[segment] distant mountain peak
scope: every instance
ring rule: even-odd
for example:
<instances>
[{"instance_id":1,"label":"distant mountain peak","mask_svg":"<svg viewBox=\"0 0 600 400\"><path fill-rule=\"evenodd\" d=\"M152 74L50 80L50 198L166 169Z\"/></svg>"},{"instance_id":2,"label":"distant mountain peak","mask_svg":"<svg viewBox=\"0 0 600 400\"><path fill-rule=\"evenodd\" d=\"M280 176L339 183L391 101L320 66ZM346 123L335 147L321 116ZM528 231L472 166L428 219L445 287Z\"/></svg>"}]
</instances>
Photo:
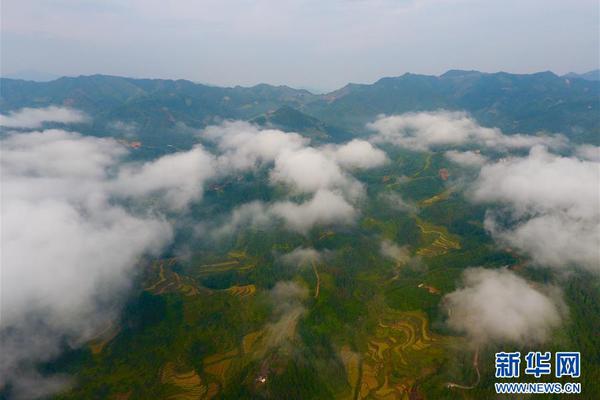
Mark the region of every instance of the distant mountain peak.
<instances>
[{"instance_id":1,"label":"distant mountain peak","mask_svg":"<svg viewBox=\"0 0 600 400\"><path fill-rule=\"evenodd\" d=\"M29 81L40 82L46 82L58 79L61 76L41 71L33 70L24 70L20 71L11 73L3 73L2 76L4 78L13 79L17 79Z\"/></svg>"},{"instance_id":2,"label":"distant mountain peak","mask_svg":"<svg viewBox=\"0 0 600 400\"><path fill-rule=\"evenodd\" d=\"M443 78L453 78L469 76L479 76L484 74L485 73L479 71L473 70L466 70L452 69L447 71L443 74L438 77Z\"/></svg>"},{"instance_id":3,"label":"distant mountain peak","mask_svg":"<svg viewBox=\"0 0 600 400\"><path fill-rule=\"evenodd\" d=\"M596 70L589 71L585 73L579 74L574 72L570 72L562 76L564 78L575 78L582 79L590 81L600 81L600 69L594 69Z\"/></svg>"}]
</instances>

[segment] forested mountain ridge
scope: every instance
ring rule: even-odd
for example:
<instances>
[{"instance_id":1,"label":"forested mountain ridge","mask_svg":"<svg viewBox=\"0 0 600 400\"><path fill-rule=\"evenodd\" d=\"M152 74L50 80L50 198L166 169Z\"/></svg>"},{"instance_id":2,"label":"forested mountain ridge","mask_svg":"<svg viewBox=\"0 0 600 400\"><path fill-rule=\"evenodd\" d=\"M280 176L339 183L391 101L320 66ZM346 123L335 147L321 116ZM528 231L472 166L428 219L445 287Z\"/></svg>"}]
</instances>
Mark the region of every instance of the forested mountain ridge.
<instances>
[{"instance_id":1,"label":"forested mountain ridge","mask_svg":"<svg viewBox=\"0 0 600 400\"><path fill-rule=\"evenodd\" d=\"M113 121L138 123L147 136L155 137L182 124L194 128L201 128L225 119L266 120L275 112L291 117L290 108L320 121L313 124L325 126L335 136L342 132L350 132L355 135L364 134L364 126L379 115L442 109L468 111L483 125L496 126L508 133L562 132L576 142L599 143L600 129L597 115L600 110L600 82L576 78L559 77L550 71L524 75L452 70L440 76L405 74L401 76L383 78L372 84L349 84L338 90L322 95L313 94L305 90L262 84L250 87L215 87L184 80L139 79L102 75L67 77L48 82L36 82L1 78L0 83L0 111L4 113L24 107L43 107L51 105L66 105L85 111L94 117L95 125L89 131L99 134ZM276 125L283 128L293 128L293 121L289 127L280 119Z\"/></svg>"}]
</instances>

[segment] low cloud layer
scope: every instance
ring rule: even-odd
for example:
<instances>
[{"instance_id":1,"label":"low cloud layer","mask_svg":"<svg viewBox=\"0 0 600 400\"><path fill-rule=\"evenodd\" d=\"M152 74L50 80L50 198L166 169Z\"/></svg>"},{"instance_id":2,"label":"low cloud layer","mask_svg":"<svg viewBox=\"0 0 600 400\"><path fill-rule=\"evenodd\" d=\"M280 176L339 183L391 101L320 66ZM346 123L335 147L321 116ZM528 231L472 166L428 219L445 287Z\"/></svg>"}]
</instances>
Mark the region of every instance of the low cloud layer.
<instances>
[{"instance_id":1,"label":"low cloud layer","mask_svg":"<svg viewBox=\"0 0 600 400\"><path fill-rule=\"evenodd\" d=\"M337 189L343 191L352 197L358 197L362 192L362 185L343 171L334 159L329 157L319 150L310 147L291 152L284 152L275 160L275 164L271 174L271 180L275 183L283 183L288 185L294 191L301 193L314 193L320 190L329 189Z\"/></svg>"},{"instance_id":2,"label":"low cloud layer","mask_svg":"<svg viewBox=\"0 0 600 400\"><path fill-rule=\"evenodd\" d=\"M237 121L233 122L229 121L217 126L211 126L202 131L200 137L216 143L219 153L217 157L219 170L223 172L250 170L260 166L273 164L270 177L273 184L283 183L295 190L304 193L313 193L321 189L342 189L347 193L357 195L362 187L346 170L372 168L380 166L388 162L385 153L366 141L356 139L342 145L328 145L321 147L311 147L308 139L296 133L270 129L261 129L248 123Z\"/></svg>"},{"instance_id":3,"label":"low cloud layer","mask_svg":"<svg viewBox=\"0 0 600 400\"><path fill-rule=\"evenodd\" d=\"M279 348L281 352L286 350L296 336L296 330L298 322L305 313L306 309L303 303L308 296L308 290L295 282L290 281L286 282L282 281L277 283L269 293L270 299L274 306L274 321L267 324L265 328L265 336L263 340L266 347L265 351L272 348Z\"/></svg>"},{"instance_id":4,"label":"low cloud layer","mask_svg":"<svg viewBox=\"0 0 600 400\"><path fill-rule=\"evenodd\" d=\"M466 269L463 275L463 286L444 297L443 303L448 313L447 325L458 332L466 334L476 345L495 343L538 344L548 340L553 330L560 326L564 313L564 305L557 289L550 287L534 287L508 269L494 270L479 268Z\"/></svg>"},{"instance_id":5,"label":"low cloud layer","mask_svg":"<svg viewBox=\"0 0 600 400\"><path fill-rule=\"evenodd\" d=\"M404 212L413 213L417 213L418 209L417 205L410 201L405 199L399 194L395 192L390 192L382 195L382 199L386 202L388 206L396 210Z\"/></svg>"},{"instance_id":6,"label":"low cloud layer","mask_svg":"<svg viewBox=\"0 0 600 400\"><path fill-rule=\"evenodd\" d=\"M117 179L114 184L114 191L120 195L133 198L152 195L159 195L165 202L166 206L173 210L183 210L188 204L201 198L205 182L216 174L214 157L208 153L200 146L196 146L192 150L164 156L159 159L139 165L129 165L121 168Z\"/></svg>"},{"instance_id":7,"label":"low cloud layer","mask_svg":"<svg viewBox=\"0 0 600 400\"><path fill-rule=\"evenodd\" d=\"M340 195L326 190L321 190L316 192L313 198L303 203L299 204L291 201L279 202L272 205L271 210L273 214L283 219L288 227L299 232L306 232L313 226L319 225L340 224L353 224L358 211Z\"/></svg>"},{"instance_id":8,"label":"low cloud layer","mask_svg":"<svg viewBox=\"0 0 600 400\"><path fill-rule=\"evenodd\" d=\"M337 146L326 146L325 150L331 153L336 161L344 168L354 168L365 169L377 167L385 164L388 160L386 154L381 150L376 148L370 143L366 141L357 139L353 139L353 140L343 145Z\"/></svg>"},{"instance_id":9,"label":"low cloud layer","mask_svg":"<svg viewBox=\"0 0 600 400\"><path fill-rule=\"evenodd\" d=\"M123 205L121 200L126 198L129 204L149 196L169 209L186 207L187 202L201 198L203 180L212 174L210 158L201 148L160 158L142 165L123 164L124 148L112 139L84 137L76 133L57 130L12 134L2 140L1 174L2 192L2 318L0 324L0 386L11 382L16 397L33 398L59 388L64 381L62 377L41 378L35 371L35 365L59 355L65 344L76 347L93 338L118 316L120 301L129 287L134 267L143 255L158 256L173 237L172 227L160 213L161 206L138 213Z\"/></svg>"},{"instance_id":10,"label":"low cloud layer","mask_svg":"<svg viewBox=\"0 0 600 400\"><path fill-rule=\"evenodd\" d=\"M588 145L579 145L575 150L575 155L581 159L591 161L600 162L600 146Z\"/></svg>"},{"instance_id":11,"label":"low cloud layer","mask_svg":"<svg viewBox=\"0 0 600 400\"><path fill-rule=\"evenodd\" d=\"M492 234L500 242L530 255L536 263L546 266L557 267L579 266L600 273L600 163L555 155L550 153L543 147L534 147L528 156L508 159L482 167L478 180L473 184L472 199L477 202L493 204L501 206L489 212L486 219L486 227Z\"/></svg>"},{"instance_id":12,"label":"low cloud layer","mask_svg":"<svg viewBox=\"0 0 600 400\"><path fill-rule=\"evenodd\" d=\"M0 114L0 127L11 128L25 128L34 129L42 127L44 123L56 123L67 124L87 122L88 118L86 114L78 110L62 107L51 106L46 108L25 108L5 114Z\"/></svg>"},{"instance_id":13,"label":"low cloud layer","mask_svg":"<svg viewBox=\"0 0 600 400\"><path fill-rule=\"evenodd\" d=\"M445 157L449 160L457 164L467 167L480 167L484 165L488 161L486 157L477 152L471 151L462 151L451 150L445 152Z\"/></svg>"},{"instance_id":14,"label":"low cloud layer","mask_svg":"<svg viewBox=\"0 0 600 400\"><path fill-rule=\"evenodd\" d=\"M291 200L282 200L271 203L255 202L243 205L234 210L229 220L217 230L217 235L229 233L243 225L265 226L274 220L282 220L287 228L304 234L314 226L332 224L352 224L359 213L354 204L363 196L364 190L363 185L351 175L350 170L380 167L388 161L385 153L364 140L353 140L347 144L316 147L309 146L309 140L296 133L289 133L273 129L261 129L253 125L237 121L209 127L200 133L200 138L214 142L219 153L216 157L217 169L221 174L250 170L260 167L269 167L269 182L273 185L283 185L293 194L301 194L311 196L301 204Z\"/></svg>"},{"instance_id":15,"label":"low cloud layer","mask_svg":"<svg viewBox=\"0 0 600 400\"><path fill-rule=\"evenodd\" d=\"M283 152L292 152L308 145L309 140L296 133L289 133L274 129L266 129L262 130L255 126L246 122L238 121L227 121L220 125L210 126L201 132L201 137L215 142L220 153L218 158L220 169L227 171L234 170L248 170L272 162Z\"/></svg>"},{"instance_id":16,"label":"low cloud layer","mask_svg":"<svg viewBox=\"0 0 600 400\"><path fill-rule=\"evenodd\" d=\"M380 245L380 253L385 257L395 261L396 263L401 264L407 263L410 259L410 252L408 246L399 246L395 243L389 240L384 239Z\"/></svg>"},{"instance_id":17,"label":"low cloud layer","mask_svg":"<svg viewBox=\"0 0 600 400\"><path fill-rule=\"evenodd\" d=\"M324 256L322 252L318 251L313 248L298 247L292 251L281 256L280 258L283 263L288 265L302 267L314 262L315 263L321 262Z\"/></svg>"},{"instance_id":18,"label":"low cloud layer","mask_svg":"<svg viewBox=\"0 0 600 400\"><path fill-rule=\"evenodd\" d=\"M266 203L258 201L244 204L233 210L227 221L214 231L217 237L228 236L242 227L270 228L275 222L282 222L286 228L303 234L308 232L313 226L333 225L354 225L358 211L339 194L326 190L319 190L314 196L305 202L299 203L292 201L279 201L271 203Z\"/></svg>"},{"instance_id":19,"label":"low cloud layer","mask_svg":"<svg viewBox=\"0 0 600 400\"><path fill-rule=\"evenodd\" d=\"M524 149L541 144L554 148L560 148L566 146L567 140L562 136L535 136L518 134L510 135L505 135L497 128L490 128L481 126L465 112L436 111L436 112L409 113L391 116L383 116L366 126L376 133L370 140L375 143L389 143L401 147L419 151L432 150L445 147L455 147L473 145L490 148L497 150Z\"/></svg>"}]
</instances>

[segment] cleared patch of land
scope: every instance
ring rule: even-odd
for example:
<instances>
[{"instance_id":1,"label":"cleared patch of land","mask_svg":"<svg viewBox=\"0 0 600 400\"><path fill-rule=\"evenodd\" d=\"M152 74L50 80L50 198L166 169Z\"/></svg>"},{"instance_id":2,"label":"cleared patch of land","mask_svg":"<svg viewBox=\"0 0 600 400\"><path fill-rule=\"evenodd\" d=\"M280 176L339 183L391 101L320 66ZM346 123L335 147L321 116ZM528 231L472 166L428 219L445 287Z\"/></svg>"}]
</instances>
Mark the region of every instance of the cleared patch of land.
<instances>
[{"instance_id":1,"label":"cleared patch of land","mask_svg":"<svg viewBox=\"0 0 600 400\"><path fill-rule=\"evenodd\" d=\"M425 207L430 206L441 201L447 200L450 196L451 195L453 190L452 188L448 188L442 192L426 199L421 201L418 203L420 207Z\"/></svg>"}]
</instances>

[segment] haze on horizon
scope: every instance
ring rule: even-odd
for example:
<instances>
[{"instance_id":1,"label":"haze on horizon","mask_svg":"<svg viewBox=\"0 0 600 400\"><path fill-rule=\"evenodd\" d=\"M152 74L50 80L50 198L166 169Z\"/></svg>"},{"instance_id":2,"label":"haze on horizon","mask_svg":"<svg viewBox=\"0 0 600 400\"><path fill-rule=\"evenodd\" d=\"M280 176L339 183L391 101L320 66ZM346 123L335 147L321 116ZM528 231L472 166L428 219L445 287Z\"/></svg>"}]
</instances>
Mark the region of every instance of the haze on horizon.
<instances>
[{"instance_id":1,"label":"haze on horizon","mask_svg":"<svg viewBox=\"0 0 600 400\"><path fill-rule=\"evenodd\" d=\"M449 69L473 69L489 72L501 71L527 73L549 70L561 74L573 71L580 73L599 68L599 3L594 0L562 1L558 0L504 1L446 0L332 0L270 1L262 0L226 1L210 0L198 2L179 0L166 4L158 0L83 0L3 0L1 7L1 70L3 76L32 70L55 76L99 73L135 77L180 78L223 86L252 85L263 82L324 91L338 88L349 82L372 82L383 76L396 76L408 72L438 75Z\"/></svg>"}]
</instances>

